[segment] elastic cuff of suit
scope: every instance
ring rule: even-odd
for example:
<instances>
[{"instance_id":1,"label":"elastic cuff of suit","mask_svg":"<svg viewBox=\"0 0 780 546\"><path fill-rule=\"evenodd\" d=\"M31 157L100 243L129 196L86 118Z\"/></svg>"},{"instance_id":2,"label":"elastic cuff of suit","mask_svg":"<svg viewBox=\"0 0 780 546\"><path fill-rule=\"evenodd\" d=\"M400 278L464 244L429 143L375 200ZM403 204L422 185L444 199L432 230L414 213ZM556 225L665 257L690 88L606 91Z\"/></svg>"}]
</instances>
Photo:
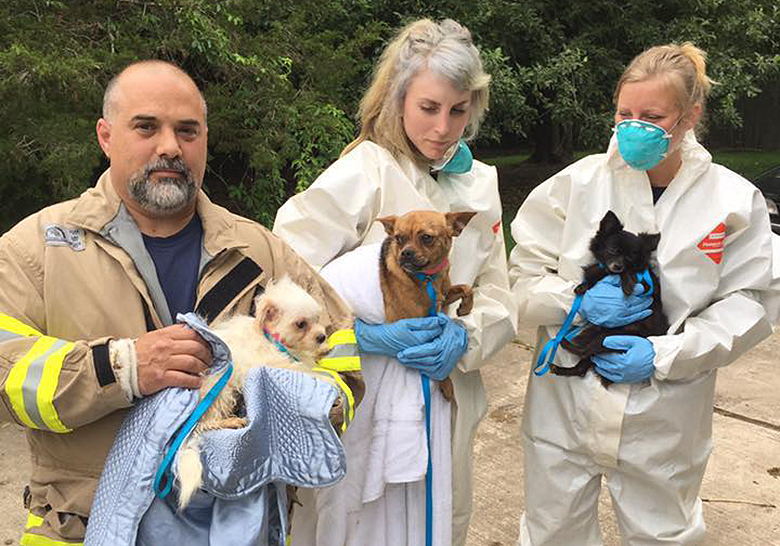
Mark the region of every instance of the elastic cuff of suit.
<instances>
[{"instance_id":1,"label":"elastic cuff of suit","mask_svg":"<svg viewBox=\"0 0 780 546\"><path fill-rule=\"evenodd\" d=\"M354 396L351 389L339 374L338 372L321 367L316 367L312 369L315 372L323 373L329 375L335 382L337 387L341 390L342 398L344 402L342 432L346 431L348 423L354 419L354 408L355 404L354 400Z\"/></svg>"},{"instance_id":2,"label":"elastic cuff of suit","mask_svg":"<svg viewBox=\"0 0 780 546\"><path fill-rule=\"evenodd\" d=\"M129 401L142 398L138 382L138 367L137 354L135 346L135 340L127 338L109 341L109 353L111 365L115 375L125 395Z\"/></svg>"}]
</instances>

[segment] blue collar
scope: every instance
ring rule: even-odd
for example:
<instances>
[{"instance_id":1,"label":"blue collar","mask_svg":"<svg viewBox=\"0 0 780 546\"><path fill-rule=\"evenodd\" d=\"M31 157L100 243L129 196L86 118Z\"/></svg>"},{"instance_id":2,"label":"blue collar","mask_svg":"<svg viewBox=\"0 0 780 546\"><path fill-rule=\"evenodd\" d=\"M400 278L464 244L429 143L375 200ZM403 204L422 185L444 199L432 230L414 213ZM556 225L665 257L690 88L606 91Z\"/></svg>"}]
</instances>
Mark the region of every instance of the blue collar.
<instances>
[{"instance_id":1,"label":"blue collar","mask_svg":"<svg viewBox=\"0 0 780 546\"><path fill-rule=\"evenodd\" d=\"M276 347L279 351L287 356L295 362L299 362L299 359L292 354L287 347L280 342L276 337L271 334L265 329L262 330L267 340L271 341Z\"/></svg>"}]
</instances>

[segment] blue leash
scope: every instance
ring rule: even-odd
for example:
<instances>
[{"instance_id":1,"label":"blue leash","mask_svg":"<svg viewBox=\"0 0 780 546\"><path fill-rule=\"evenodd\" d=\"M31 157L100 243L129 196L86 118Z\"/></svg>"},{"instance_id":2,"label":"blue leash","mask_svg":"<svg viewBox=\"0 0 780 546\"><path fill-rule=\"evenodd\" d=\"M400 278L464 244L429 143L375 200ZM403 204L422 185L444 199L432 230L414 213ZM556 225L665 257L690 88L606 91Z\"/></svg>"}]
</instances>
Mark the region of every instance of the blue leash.
<instances>
[{"instance_id":1,"label":"blue leash","mask_svg":"<svg viewBox=\"0 0 780 546\"><path fill-rule=\"evenodd\" d=\"M583 295L576 296L571 309L555 338L548 340L539 355L534 370L535 375L542 376L548 372L553 361L559 345L563 339L577 334L580 329L577 329L572 332L569 331L582 302ZM645 269L637 278L638 283L642 281L647 282L648 288L645 295L652 296L654 289L654 284L649 273L649 269Z\"/></svg>"},{"instance_id":2,"label":"blue leash","mask_svg":"<svg viewBox=\"0 0 780 546\"><path fill-rule=\"evenodd\" d=\"M159 467L154 480L154 490L156 494L160 499L164 499L170 492L173 484L173 477L171 473L171 468L175 456L179 448L186 437L195 426L197 422L213 403L216 398L222 390L232 374L233 370L233 366L232 361L226 365L226 369L221 377L212 387L204 398L199 403L188 419L181 428ZM165 477L165 485L161 490L161 482Z\"/></svg>"},{"instance_id":3,"label":"blue leash","mask_svg":"<svg viewBox=\"0 0 780 546\"><path fill-rule=\"evenodd\" d=\"M548 372L553 361L559 345L567 334L580 307L583 297L582 295L578 295L575 299L572 308L555 338L548 340L540 353L533 373L538 376L542 376ZM549 352L549 358L546 357Z\"/></svg>"},{"instance_id":4,"label":"blue leash","mask_svg":"<svg viewBox=\"0 0 780 546\"><path fill-rule=\"evenodd\" d=\"M426 490L426 527L425 531L426 541L426 546L432 546L432 532L433 510L432 487L432 476L433 472L432 467L431 444L430 440L431 432L431 399L430 380L426 375L421 374L422 389L425 406L425 415L426 437L428 452L428 460L425 480ZM426 291L432 303L427 315L431 316L436 316L436 294L432 284L432 276L421 272L414 275L422 282L426 283Z\"/></svg>"}]
</instances>

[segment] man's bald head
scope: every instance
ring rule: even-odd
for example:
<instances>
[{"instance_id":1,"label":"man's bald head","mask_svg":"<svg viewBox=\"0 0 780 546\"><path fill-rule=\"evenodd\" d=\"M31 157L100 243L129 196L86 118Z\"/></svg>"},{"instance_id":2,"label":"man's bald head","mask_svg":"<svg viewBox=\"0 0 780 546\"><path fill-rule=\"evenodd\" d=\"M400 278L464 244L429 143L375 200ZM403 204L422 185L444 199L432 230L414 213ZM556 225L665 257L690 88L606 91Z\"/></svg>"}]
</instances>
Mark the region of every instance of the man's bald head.
<instances>
[{"instance_id":1,"label":"man's bald head","mask_svg":"<svg viewBox=\"0 0 780 546\"><path fill-rule=\"evenodd\" d=\"M121 99L121 85L123 76L138 70L156 70L178 75L190 82L193 87L197 92L201 100L204 112L204 119L207 119L207 107L205 99L192 78L183 70L177 66L169 62L161 60L143 60L129 65L111 79L108 83L104 93L102 115L107 121L112 122L118 107L118 103Z\"/></svg>"}]
</instances>

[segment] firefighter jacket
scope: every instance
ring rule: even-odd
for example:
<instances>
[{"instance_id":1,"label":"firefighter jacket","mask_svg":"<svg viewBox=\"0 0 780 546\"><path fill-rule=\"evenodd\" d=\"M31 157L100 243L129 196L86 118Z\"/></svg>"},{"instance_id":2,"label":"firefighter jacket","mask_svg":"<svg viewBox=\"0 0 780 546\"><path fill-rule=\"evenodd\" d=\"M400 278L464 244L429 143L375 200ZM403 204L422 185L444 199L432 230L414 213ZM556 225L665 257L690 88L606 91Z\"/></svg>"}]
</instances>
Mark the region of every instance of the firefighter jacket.
<instances>
[{"instance_id":1,"label":"firefighter jacket","mask_svg":"<svg viewBox=\"0 0 780 546\"><path fill-rule=\"evenodd\" d=\"M130 402L126 397L113 374L108 353L109 339L137 338L150 330L172 324L165 297L139 231L111 183L109 169L80 197L48 207L25 219L0 238L0 374L0 422L15 422L26 428L32 461L32 473L25 503L29 510L27 526L21 544L38 545L78 544L82 541L96 485L110 447ZM196 209L204 229L195 311L209 322L229 311L250 313L253 297L271 279L288 275L323 304L329 334L338 331L342 339L355 339L343 331L351 327L351 316L345 304L319 276L283 242L260 225L217 206L200 191ZM340 346L335 350L337 371L359 369L357 355L350 359L350 347ZM343 374L350 386L361 390L359 371Z\"/></svg>"}]
</instances>

